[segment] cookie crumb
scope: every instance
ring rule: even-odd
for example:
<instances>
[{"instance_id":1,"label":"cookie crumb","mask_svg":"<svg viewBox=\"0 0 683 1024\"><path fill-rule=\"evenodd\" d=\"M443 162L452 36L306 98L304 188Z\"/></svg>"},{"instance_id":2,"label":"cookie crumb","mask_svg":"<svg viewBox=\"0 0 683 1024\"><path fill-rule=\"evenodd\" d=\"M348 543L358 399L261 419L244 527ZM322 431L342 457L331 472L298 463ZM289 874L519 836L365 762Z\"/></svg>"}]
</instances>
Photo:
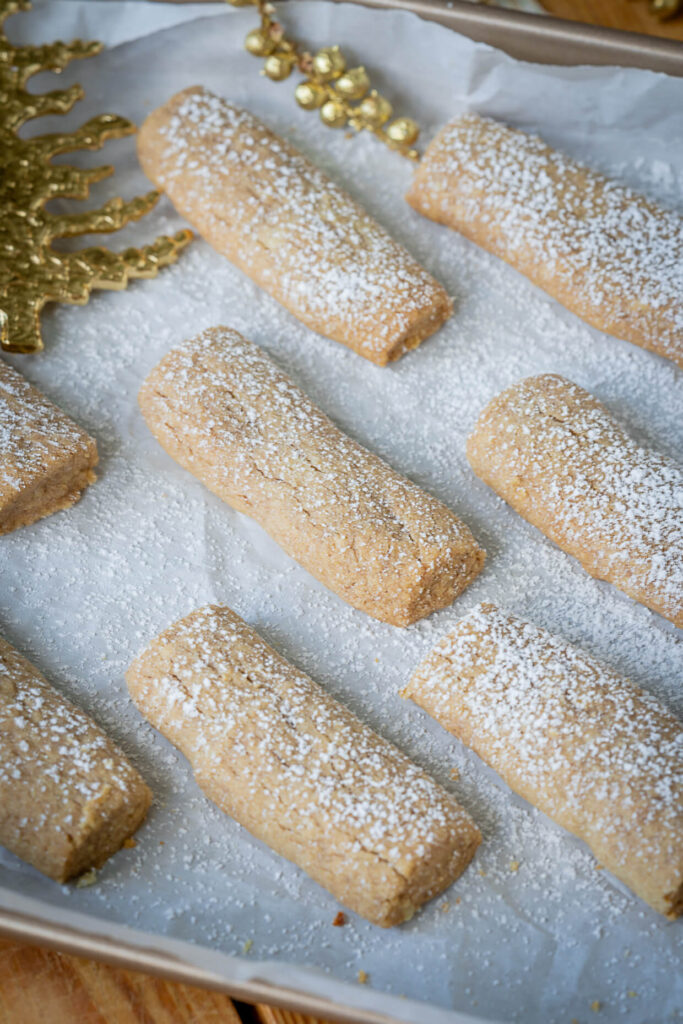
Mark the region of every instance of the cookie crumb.
<instances>
[{"instance_id":1,"label":"cookie crumb","mask_svg":"<svg viewBox=\"0 0 683 1024\"><path fill-rule=\"evenodd\" d=\"M443 912L447 912L450 908L450 904L448 901L444 901L439 905L439 909Z\"/></svg>"},{"instance_id":2,"label":"cookie crumb","mask_svg":"<svg viewBox=\"0 0 683 1024\"><path fill-rule=\"evenodd\" d=\"M131 849L137 847L137 843L135 839L129 836L123 843L123 848L127 849Z\"/></svg>"},{"instance_id":3,"label":"cookie crumb","mask_svg":"<svg viewBox=\"0 0 683 1024\"><path fill-rule=\"evenodd\" d=\"M334 927L340 927L345 925L347 919L343 912L339 911L336 915L332 922Z\"/></svg>"},{"instance_id":4,"label":"cookie crumb","mask_svg":"<svg viewBox=\"0 0 683 1024\"><path fill-rule=\"evenodd\" d=\"M453 767L450 771L450 778L454 780L458 780L460 778L460 774L458 769L457 767Z\"/></svg>"},{"instance_id":5,"label":"cookie crumb","mask_svg":"<svg viewBox=\"0 0 683 1024\"><path fill-rule=\"evenodd\" d=\"M76 888L82 888L92 886L97 881L97 873L95 868L91 868L78 877L75 883Z\"/></svg>"},{"instance_id":6,"label":"cookie crumb","mask_svg":"<svg viewBox=\"0 0 683 1024\"><path fill-rule=\"evenodd\" d=\"M368 980L368 976L367 972L363 970L358 971L357 979L360 984L366 984Z\"/></svg>"},{"instance_id":7,"label":"cookie crumb","mask_svg":"<svg viewBox=\"0 0 683 1024\"><path fill-rule=\"evenodd\" d=\"M248 938L244 943L242 950L243 954L247 954L253 946L253 940Z\"/></svg>"},{"instance_id":8,"label":"cookie crumb","mask_svg":"<svg viewBox=\"0 0 683 1024\"><path fill-rule=\"evenodd\" d=\"M638 993L636 991L632 990L628 990L626 995L630 998L634 998L637 997Z\"/></svg>"},{"instance_id":9,"label":"cookie crumb","mask_svg":"<svg viewBox=\"0 0 683 1024\"><path fill-rule=\"evenodd\" d=\"M509 865L509 868L512 873L517 872L520 866L520 862L516 860L512 860Z\"/></svg>"},{"instance_id":10,"label":"cookie crumb","mask_svg":"<svg viewBox=\"0 0 683 1024\"><path fill-rule=\"evenodd\" d=\"M602 1003L598 1000L594 1000L591 1004L591 1010L595 1012L599 1012L602 1008Z\"/></svg>"}]
</instances>

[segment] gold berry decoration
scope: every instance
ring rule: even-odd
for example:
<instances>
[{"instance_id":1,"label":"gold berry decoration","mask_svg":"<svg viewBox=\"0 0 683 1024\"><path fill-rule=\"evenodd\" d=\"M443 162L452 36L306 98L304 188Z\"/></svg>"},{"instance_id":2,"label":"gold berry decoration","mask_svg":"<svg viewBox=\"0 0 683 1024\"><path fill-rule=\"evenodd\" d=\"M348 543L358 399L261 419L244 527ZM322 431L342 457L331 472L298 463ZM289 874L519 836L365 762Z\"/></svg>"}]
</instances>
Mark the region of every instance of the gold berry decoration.
<instances>
[{"instance_id":1,"label":"gold berry decoration","mask_svg":"<svg viewBox=\"0 0 683 1024\"><path fill-rule=\"evenodd\" d=\"M291 74L293 67L293 59L289 54L283 53L275 53L268 56L264 64L264 72L267 77L274 81L281 81L287 78Z\"/></svg>"},{"instance_id":2,"label":"gold berry decoration","mask_svg":"<svg viewBox=\"0 0 683 1024\"><path fill-rule=\"evenodd\" d=\"M275 48L275 41L266 33L260 27L249 32L245 39L245 48L251 54L258 57L264 57L270 55Z\"/></svg>"},{"instance_id":3,"label":"gold berry decoration","mask_svg":"<svg viewBox=\"0 0 683 1024\"><path fill-rule=\"evenodd\" d=\"M334 98L324 103L320 111L320 116L324 123L330 127L335 128L343 127L347 122L348 118L344 104Z\"/></svg>"},{"instance_id":4,"label":"gold berry decoration","mask_svg":"<svg viewBox=\"0 0 683 1024\"><path fill-rule=\"evenodd\" d=\"M650 0L649 5L650 12L656 16L659 20L664 21L674 17L683 11L683 3L679 0Z\"/></svg>"},{"instance_id":5,"label":"gold berry decoration","mask_svg":"<svg viewBox=\"0 0 683 1024\"><path fill-rule=\"evenodd\" d=\"M400 117L391 122L386 129L386 134L392 142L399 144L411 145L417 140L419 133L419 128L416 122L412 118L406 117Z\"/></svg>"},{"instance_id":6,"label":"gold berry decoration","mask_svg":"<svg viewBox=\"0 0 683 1024\"><path fill-rule=\"evenodd\" d=\"M361 99L367 92L370 86L370 80L364 67L361 66L347 70L335 83L335 90L346 99L353 100Z\"/></svg>"},{"instance_id":7,"label":"gold berry decoration","mask_svg":"<svg viewBox=\"0 0 683 1024\"><path fill-rule=\"evenodd\" d=\"M313 70L316 77L323 82L331 81L338 78L342 75L346 68L345 60L338 46L322 48L313 58Z\"/></svg>"},{"instance_id":8,"label":"gold berry decoration","mask_svg":"<svg viewBox=\"0 0 683 1024\"><path fill-rule=\"evenodd\" d=\"M304 81L298 84L295 90L295 98L298 104L305 110L312 110L317 109L323 105L327 99L327 91L323 85L313 82Z\"/></svg>"},{"instance_id":9,"label":"gold berry decoration","mask_svg":"<svg viewBox=\"0 0 683 1024\"><path fill-rule=\"evenodd\" d=\"M275 82L285 80L296 67L305 78L295 86L295 98L298 105L305 111L318 110L322 123L332 128L340 128L347 125L355 131L370 131L391 148L412 159L418 159L417 151L411 147L419 135L418 124L409 117L398 117L389 123L392 116L392 107L389 101L375 90L370 91L370 79L364 66L347 68L346 60L338 45L323 47L313 55L302 49L296 41L286 38L283 26L274 19L275 9L267 0L227 0L234 6L256 5L262 24L247 34L244 46L249 53L264 60L262 73Z\"/></svg>"},{"instance_id":10,"label":"gold berry decoration","mask_svg":"<svg viewBox=\"0 0 683 1024\"><path fill-rule=\"evenodd\" d=\"M390 102L373 90L370 95L363 99L359 107L359 113L361 118L371 127L380 127L388 121L392 113L392 108Z\"/></svg>"}]
</instances>

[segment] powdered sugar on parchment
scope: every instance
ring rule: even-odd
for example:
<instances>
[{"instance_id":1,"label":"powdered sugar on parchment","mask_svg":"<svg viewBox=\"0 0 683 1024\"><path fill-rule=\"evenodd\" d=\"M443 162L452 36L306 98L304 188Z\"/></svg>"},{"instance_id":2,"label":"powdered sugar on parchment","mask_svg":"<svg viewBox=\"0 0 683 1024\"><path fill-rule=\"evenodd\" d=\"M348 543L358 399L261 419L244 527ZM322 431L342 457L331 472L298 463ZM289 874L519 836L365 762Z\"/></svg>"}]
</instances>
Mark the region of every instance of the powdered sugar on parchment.
<instances>
[{"instance_id":1,"label":"powdered sugar on parchment","mask_svg":"<svg viewBox=\"0 0 683 1024\"><path fill-rule=\"evenodd\" d=\"M133 43L64 72L61 79L82 81L87 96L73 116L95 116L116 96L116 108L140 124L150 109L197 80L256 114L324 166L456 296L456 313L438 334L388 369L377 368L347 349L313 334L200 240L155 281L134 282L125 294L96 293L86 308L56 307L42 317L47 351L38 358L11 361L99 442L99 477L75 507L1 539L0 632L114 736L151 786L156 800L133 848L113 856L89 889L63 890L2 852L0 882L58 906L94 914L104 935L112 920L241 956L249 939L248 958L262 977L269 961L313 965L328 978L354 982L361 968L369 974L368 987L497 1020L544 1024L593 1021L676 1022L681 998L680 928L649 910L596 864L587 849L510 792L478 758L397 693L446 630L481 600L490 600L574 643L683 713L683 648L675 627L608 585L597 582L501 501L469 471L465 441L487 401L523 376L557 372L595 393L641 443L674 458L683 448L679 374L673 364L588 328L499 260L413 213L402 200L413 169L370 137L352 140L319 128L316 116L297 111L289 87L262 80L241 42L254 21L249 8ZM145 723L128 698L123 675L134 657L172 621L209 602L230 605L277 650L430 773L465 806L485 835L474 861L454 886L400 929L378 930L351 914L344 928L331 927L339 906L317 884L241 830L201 794L182 755ZM300 568L250 520L233 511L163 453L142 420L135 397L144 378L173 345L223 322L257 343L343 430L442 501L470 526L489 554L484 571L455 604L405 631L374 621L343 603ZM465 97L491 115L520 122L574 151L574 137L603 170L637 157L668 160L683 175L682 132L675 132L676 82L638 71L527 69L395 11L388 16L405 89L421 122L445 123ZM378 12L302 0L286 12L293 32L319 46L337 39L374 69L387 68L387 35L376 32ZM92 198L145 191L129 140L109 145L103 158L118 160L117 173ZM124 246L183 225L164 200L155 213L112 244ZM629 182L648 190L649 173L630 163ZM40 130L63 130L57 119ZM384 78L398 91L398 75Z\"/></svg>"}]
</instances>

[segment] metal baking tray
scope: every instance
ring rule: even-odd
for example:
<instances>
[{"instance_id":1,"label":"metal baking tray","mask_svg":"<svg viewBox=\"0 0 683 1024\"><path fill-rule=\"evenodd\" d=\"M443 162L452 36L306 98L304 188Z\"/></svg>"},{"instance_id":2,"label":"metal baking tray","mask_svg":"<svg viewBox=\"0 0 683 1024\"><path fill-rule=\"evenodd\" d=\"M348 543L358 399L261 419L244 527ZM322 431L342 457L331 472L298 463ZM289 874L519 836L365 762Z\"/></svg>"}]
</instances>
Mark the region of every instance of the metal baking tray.
<instances>
[{"instance_id":1,"label":"metal baking tray","mask_svg":"<svg viewBox=\"0 0 683 1024\"><path fill-rule=\"evenodd\" d=\"M476 41L489 44L520 60L561 65L589 64L644 68L683 77L683 42L560 19L490 7L464 0L345 0L368 7L408 11L452 29ZM200 0L170 0L176 3L200 2Z\"/></svg>"},{"instance_id":2,"label":"metal baking tray","mask_svg":"<svg viewBox=\"0 0 683 1024\"><path fill-rule=\"evenodd\" d=\"M142 948L61 925L52 924L41 919L0 909L0 936L35 946L42 946L75 956L101 961L120 968L152 975L198 987L220 991L239 1001L255 1004L268 1004L328 1021L337 1021L341 1024L399 1024L395 1019L385 1014L346 1007L330 1000L294 989L254 980L243 983L228 982L223 978L178 958L152 948Z\"/></svg>"},{"instance_id":3,"label":"metal baking tray","mask_svg":"<svg viewBox=\"0 0 683 1024\"><path fill-rule=\"evenodd\" d=\"M367 7L405 10L505 51L515 58L540 63L610 65L640 67L683 77L683 43L557 19L491 8L457 0L446 3L441 0L349 0ZM229 981L184 960L148 946L138 946L15 912L0 909L0 935L14 940L55 949L69 954L98 960L120 967L224 992L236 999L251 1003L265 1003L328 1020L361 1024L389 1024L394 1018L384 1014L351 1007L287 987L256 980L239 983ZM176 2L194 2L190 0L172 0Z\"/></svg>"}]
</instances>

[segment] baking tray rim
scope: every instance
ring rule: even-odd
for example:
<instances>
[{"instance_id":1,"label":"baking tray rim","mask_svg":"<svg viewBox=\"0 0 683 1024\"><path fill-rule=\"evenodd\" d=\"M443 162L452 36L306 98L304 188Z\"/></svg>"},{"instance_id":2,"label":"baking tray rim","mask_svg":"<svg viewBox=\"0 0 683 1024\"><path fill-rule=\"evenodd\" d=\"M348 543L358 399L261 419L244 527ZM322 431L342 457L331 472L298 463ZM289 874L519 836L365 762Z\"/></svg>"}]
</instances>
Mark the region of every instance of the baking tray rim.
<instances>
[{"instance_id":1,"label":"baking tray rim","mask_svg":"<svg viewBox=\"0 0 683 1024\"><path fill-rule=\"evenodd\" d=\"M340 1024L404 1024L408 1018L402 1014L399 1018L383 1012L342 1003L305 990L255 978L244 980L227 977L204 969L178 955L154 947L155 935L140 929L123 926L135 932L140 944L129 943L119 938L106 938L84 929L43 919L32 914L0 907L0 937L50 949L73 956L99 961L122 969L151 975L192 986L221 992L239 1001L254 1004L267 1004L313 1017L323 1021L334 1021ZM475 1021L479 1019L415 1000L401 1000L407 1010L434 1011L442 1018L452 1017L454 1023ZM306 965L289 964L291 968L306 969ZM0 902L7 889L0 885ZM184 941L173 939L173 944L188 945ZM337 984L350 987L351 983L337 980ZM383 992L372 992L375 997L383 997ZM100 922L100 918L92 915L93 922ZM280 964L283 970L289 965ZM80 918L91 915L78 914ZM485 1024L497 1024L488 1020Z\"/></svg>"},{"instance_id":2,"label":"baking tray rim","mask_svg":"<svg viewBox=\"0 0 683 1024\"><path fill-rule=\"evenodd\" d=\"M333 0L378 9L401 10L440 24L475 40L500 49L519 60L568 66L580 64L637 67L683 77L683 42L666 38L525 12L511 10L459 0ZM193 3L202 0L164 0L175 3ZM225 0L208 0L217 3Z\"/></svg>"}]
</instances>

